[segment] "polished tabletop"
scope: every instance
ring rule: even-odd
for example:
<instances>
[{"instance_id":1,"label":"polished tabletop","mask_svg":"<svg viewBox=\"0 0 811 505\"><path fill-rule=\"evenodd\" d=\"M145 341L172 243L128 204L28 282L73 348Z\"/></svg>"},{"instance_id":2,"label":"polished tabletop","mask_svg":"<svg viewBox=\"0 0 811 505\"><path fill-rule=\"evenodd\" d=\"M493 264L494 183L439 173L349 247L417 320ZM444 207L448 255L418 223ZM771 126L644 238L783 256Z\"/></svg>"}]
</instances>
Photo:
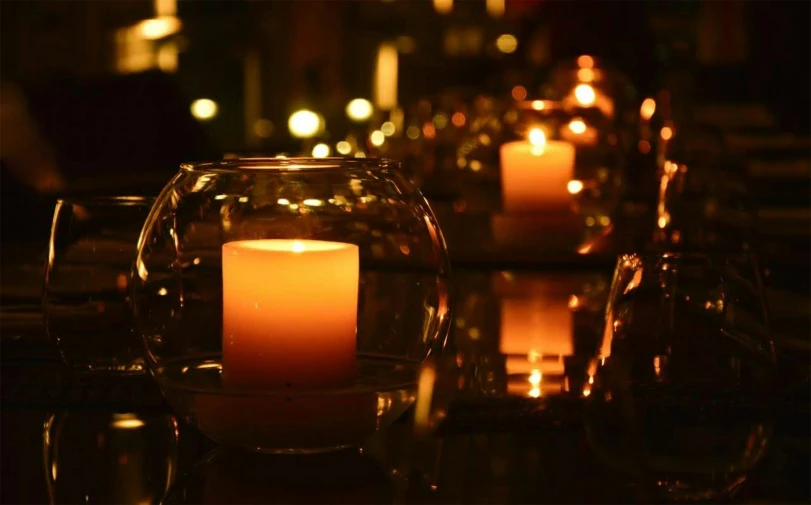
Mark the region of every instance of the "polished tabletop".
<instances>
[{"instance_id":1,"label":"polished tabletop","mask_svg":"<svg viewBox=\"0 0 811 505\"><path fill-rule=\"evenodd\" d=\"M265 455L222 449L183 420L175 416L149 377L119 378L79 377L64 370L52 346L48 343L36 307L4 308L3 327L2 408L3 503L12 503L274 503L593 503L656 502L663 499L652 484L633 471L636 454L618 454L604 450L600 420L590 417L583 394L567 394L574 383L546 381L533 393L534 384L500 382L495 362L499 360L499 335L511 331L498 321L505 297L528 286L564 293L564 307L576 303L583 307L573 325L576 344L599 336L611 266L564 274L538 270L455 270L456 308L451 338L445 354L430 363L435 373L433 403L427 416L411 409L391 426L375 434L360 448L315 455ZM680 435L681 444L712 444L727 431L745 430L749 438L744 452L694 451L691 462L700 476L703 465L710 469L704 478L710 488L724 479L717 475L717 458L733 467L757 446L757 462L734 479L735 501L754 503L798 503L808 501L811 452L809 448L808 347L799 322L808 311L803 299L778 290L769 295L780 304L773 322L781 366L779 396L768 408L768 419L743 417L731 423ZM652 451L679 457L682 453L666 432L648 438Z\"/></svg>"}]
</instances>

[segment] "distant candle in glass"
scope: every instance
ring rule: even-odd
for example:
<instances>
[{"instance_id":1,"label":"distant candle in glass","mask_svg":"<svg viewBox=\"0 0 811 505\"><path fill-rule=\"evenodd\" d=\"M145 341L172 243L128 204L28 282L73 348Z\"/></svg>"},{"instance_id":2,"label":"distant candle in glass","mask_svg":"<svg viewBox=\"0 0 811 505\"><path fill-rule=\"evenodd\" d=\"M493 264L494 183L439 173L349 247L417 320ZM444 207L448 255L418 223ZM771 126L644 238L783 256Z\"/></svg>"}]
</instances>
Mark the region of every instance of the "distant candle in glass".
<instances>
[{"instance_id":1,"label":"distant candle in glass","mask_svg":"<svg viewBox=\"0 0 811 505\"><path fill-rule=\"evenodd\" d=\"M223 244L223 379L226 387L239 389L326 388L351 385L356 375L356 336L359 272L359 253L356 244L309 240L245 240Z\"/></svg>"},{"instance_id":2,"label":"distant candle in glass","mask_svg":"<svg viewBox=\"0 0 811 505\"><path fill-rule=\"evenodd\" d=\"M563 141L547 141L544 132L538 128L532 128L529 133L528 140L505 143L500 149L502 189L505 212L518 212L556 210L569 207L571 199L567 186L574 174L575 149L571 143Z\"/></svg>"}]
</instances>

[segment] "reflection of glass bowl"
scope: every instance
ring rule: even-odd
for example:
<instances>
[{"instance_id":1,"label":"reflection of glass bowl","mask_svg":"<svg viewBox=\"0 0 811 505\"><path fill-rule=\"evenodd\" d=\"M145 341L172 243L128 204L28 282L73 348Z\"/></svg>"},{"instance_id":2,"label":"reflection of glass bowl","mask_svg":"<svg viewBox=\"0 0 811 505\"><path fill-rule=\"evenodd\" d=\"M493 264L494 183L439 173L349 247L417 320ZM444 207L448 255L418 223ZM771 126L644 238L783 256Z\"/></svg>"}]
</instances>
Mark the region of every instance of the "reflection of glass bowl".
<instances>
[{"instance_id":1,"label":"reflection of glass bowl","mask_svg":"<svg viewBox=\"0 0 811 505\"><path fill-rule=\"evenodd\" d=\"M43 451L46 482L51 503L161 503L175 476L178 460L178 427L174 416L157 413L118 413L89 409L78 409L50 415L43 427Z\"/></svg>"},{"instance_id":2,"label":"reflection of glass bowl","mask_svg":"<svg viewBox=\"0 0 811 505\"><path fill-rule=\"evenodd\" d=\"M293 458L274 455L263 455L218 449L197 464L180 480L174 484L164 503L240 503L244 504L293 503L391 503L396 495L396 473L387 470L379 461L356 450L348 449L327 454L301 455Z\"/></svg>"},{"instance_id":3,"label":"reflection of glass bowl","mask_svg":"<svg viewBox=\"0 0 811 505\"><path fill-rule=\"evenodd\" d=\"M431 211L419 192L399 172L397 163L381 160L306 159L242 159L183 166L156 202L142 232L133 279L132 304L148 353L148 365L172 406L220 443L268 451L312 451L345 446L362 441L378 427L398 417L410 405L417 366L432 350L443 346L448 324L448 259L443 239Z\"/></svg>"},{"instance_id":4,"label":"reflection of glass bowl","mask_svg":"<svg viewBox=\"0 0 811 505\"><path fill-rule=\"evenodd\" d=\"M452 340L456 354L425 362L422 370L415 413L415 422L418 429L424 431L472 427L502 429L507 425L532 426L566 423L579 424L578 407L590 393L594 370L593 360L599 341L608 281L605 275L596 272L565 275L544 272L505 271L497 273L456 273L455 278L456 302Z\"/></svg>"}]
</instances>

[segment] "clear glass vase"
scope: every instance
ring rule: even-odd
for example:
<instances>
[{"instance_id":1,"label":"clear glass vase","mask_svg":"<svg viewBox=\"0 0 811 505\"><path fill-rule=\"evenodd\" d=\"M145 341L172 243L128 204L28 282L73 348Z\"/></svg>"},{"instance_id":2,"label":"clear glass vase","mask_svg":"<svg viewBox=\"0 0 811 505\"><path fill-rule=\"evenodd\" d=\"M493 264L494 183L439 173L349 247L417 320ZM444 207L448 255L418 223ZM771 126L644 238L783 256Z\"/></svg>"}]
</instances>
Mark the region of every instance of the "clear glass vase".
<instances>
[{"instance_id":1,"label":"clear glass vase","mask_svg":"<svg viewBox=\"0 0 811 505\"><path fill-rule=\"evenodd\" d=\"M419 191L401 175L397 162L373 159L268 159L258 158L185 165L160 195L143 228L133 275L132 302L136 320L148 350L147 363L171 405L211 437L223 444L273 452L311 452L360 443L380 426L396 419L411 404L418 365L446 342L449 315L448 258L444 240L431 210Z\"/></svg>"}]
</instances>

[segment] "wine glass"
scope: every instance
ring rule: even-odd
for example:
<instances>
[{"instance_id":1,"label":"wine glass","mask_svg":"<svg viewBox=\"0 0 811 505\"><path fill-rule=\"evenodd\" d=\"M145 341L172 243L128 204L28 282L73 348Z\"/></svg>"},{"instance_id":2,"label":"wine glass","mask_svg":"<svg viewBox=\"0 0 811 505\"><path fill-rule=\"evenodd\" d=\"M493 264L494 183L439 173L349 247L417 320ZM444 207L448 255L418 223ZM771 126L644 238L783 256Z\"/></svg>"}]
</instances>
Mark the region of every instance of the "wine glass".
<instances>
[{"instance_id":1,"label":"wine glass","mask_svg":"<svg viewBox=\"0 0 811 505\"><path fill-rule=\"evenodd\" d=\"M754 257L744 254L659 253L647 255L629 254L619 258L610 295L602 344L594 363L586 420L588 439L597 456L613 470L627 477L644 499L662 501L705 500L731 497L764 454L771 434L770 397L774 379L775 357L761 281Z\"/></svg>"}]
</instances>

